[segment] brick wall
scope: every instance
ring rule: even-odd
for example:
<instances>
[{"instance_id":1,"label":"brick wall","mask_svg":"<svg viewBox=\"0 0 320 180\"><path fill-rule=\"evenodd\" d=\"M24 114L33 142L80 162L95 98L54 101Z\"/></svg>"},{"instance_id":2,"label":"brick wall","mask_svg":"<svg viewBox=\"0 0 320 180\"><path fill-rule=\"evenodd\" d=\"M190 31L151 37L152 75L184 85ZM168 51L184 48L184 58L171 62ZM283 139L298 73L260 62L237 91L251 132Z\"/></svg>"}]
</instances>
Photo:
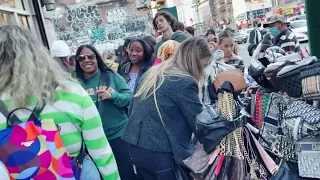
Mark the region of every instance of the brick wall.
<instances>
[{"instance_id":1,"label":"brick wall","mask_svg":"<svg viewBox=\"0 0 320 180\"><path fill-rule=\"evenodd\" d=\"M118 46L123 44L124 39L131 37L135 37L139 38L151 34L151 25L152 17L150 11L137 11L135 4L135 0L56 0L56 10L52 14L52 20L57 37L59 39L66 41L74 53L80 45L87 44L93 44L101 53L108 49L116 49Z\"/></svg>"}]
</instances>

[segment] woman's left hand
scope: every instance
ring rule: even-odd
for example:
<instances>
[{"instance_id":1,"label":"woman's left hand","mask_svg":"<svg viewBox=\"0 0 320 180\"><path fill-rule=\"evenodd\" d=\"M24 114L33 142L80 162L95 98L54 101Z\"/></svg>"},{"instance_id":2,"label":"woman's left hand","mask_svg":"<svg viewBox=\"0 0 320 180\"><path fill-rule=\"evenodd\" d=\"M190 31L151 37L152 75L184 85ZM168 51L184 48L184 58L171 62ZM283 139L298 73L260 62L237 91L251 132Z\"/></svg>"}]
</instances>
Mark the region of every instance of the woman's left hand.
<instances>
[{"instance_id":1,"label":"woman's left hand","mask_svg":"<svg viewBox=\"0 0 320 180\"><path fill-rule=\"evenodd\" d=\"M112 97L111 93L107 90L97 90L97 92L100 96L102 100L112 99Z\"/></svg>"}]
</instances>

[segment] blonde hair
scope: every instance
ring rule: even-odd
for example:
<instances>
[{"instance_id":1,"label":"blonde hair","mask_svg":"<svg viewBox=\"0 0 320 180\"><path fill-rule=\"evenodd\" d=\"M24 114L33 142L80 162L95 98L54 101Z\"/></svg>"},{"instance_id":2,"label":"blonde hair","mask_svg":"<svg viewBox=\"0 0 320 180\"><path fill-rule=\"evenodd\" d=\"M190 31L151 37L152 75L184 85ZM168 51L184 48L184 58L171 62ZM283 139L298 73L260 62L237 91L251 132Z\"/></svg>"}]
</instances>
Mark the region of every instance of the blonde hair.
<instances>
[{"instance_id":1,"label":"blonde hair","mask_svg":"<svg viewBox=\"0 0 320 180\"><path fill-rule=\"evenodd\" d=\"M159 65L152 68L146 73L145 77L142 82L138 91L135 95L135 97L141 97L142 100L148 98L154 91L154 85L156 90L161 86L164 81L164 77L166 76L189 77L195 79L198 83L202 79L203 73L203 68L201 62L203 58L211 57L211 53L209 49L205 40L201 38L190 38L182 43L179 48L176 55L172 61L166 61Z\"/></svg>"},{"instance_id":2,"label":"blonde hair","mask_svg":"<svg viewBox=\"0 0 320 180\"><path fill-rule=\"evenodd\" d=\"M172 40L168 40L162 44L159 48L157 56L163 61L170 60L172 60L177 52L178 49L180 45L180 43L176 41Z\"/></svg>"},{"instance_id":3,"label":"blonde hair","mask_svg":"<svg viewBox=\"0 0 320 180\"><path fill-rule=\"evenodd\" d=\"M72 80L70 74L64 71L60 66L50 55L45 47L33 36L31 32L18 26L12 25L5 25L0 27L0 93L9 92L12 99L13 100L10 108L25 107L30 101L32 97L35 97L38 102L38 107L48 103L56 98L55 88L59 85L63 90L67 90L69 80Z\"/></svg>"}]
</instances>

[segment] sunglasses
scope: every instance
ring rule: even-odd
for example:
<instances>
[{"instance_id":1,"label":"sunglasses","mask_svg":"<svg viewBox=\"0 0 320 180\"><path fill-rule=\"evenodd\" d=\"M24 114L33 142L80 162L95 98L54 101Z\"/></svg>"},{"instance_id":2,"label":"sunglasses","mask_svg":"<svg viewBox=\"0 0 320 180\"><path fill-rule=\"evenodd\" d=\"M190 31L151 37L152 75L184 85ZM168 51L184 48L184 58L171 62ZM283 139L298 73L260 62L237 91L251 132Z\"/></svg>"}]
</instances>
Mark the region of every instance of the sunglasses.
<instances>
[{"instance_id":1,"label":"sunglasses","mask_svg":"<svg viewBox=\"0 0 320 180\"><path fill-rule=\"evenodd\" d=\"M96 59L96 55L94 54L87 54L85 55L80 55L76 58L78 62L83 62L87 57L89 61L90 60L91 61Z\"/></svg>"}]
</instances>

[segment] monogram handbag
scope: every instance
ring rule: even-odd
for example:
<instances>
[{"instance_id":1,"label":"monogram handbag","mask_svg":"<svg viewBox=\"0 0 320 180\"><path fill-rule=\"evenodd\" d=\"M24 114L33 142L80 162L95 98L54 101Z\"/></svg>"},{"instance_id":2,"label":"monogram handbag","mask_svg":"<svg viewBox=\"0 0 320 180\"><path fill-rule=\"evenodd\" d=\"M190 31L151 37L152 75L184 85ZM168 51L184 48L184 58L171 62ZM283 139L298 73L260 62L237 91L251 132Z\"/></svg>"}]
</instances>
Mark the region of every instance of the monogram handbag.
<instances>
[{"instance_id":1,"label":"monogram handbag","mask_svg":"<svg viewBox=\"0 0 320 180\"><path fill-rule=\"evenodd\" d=\"M194 152L190 157L183 161L186 166L192 171L192 176L196 179L205 179L209 173L210 169L215 168L214 163L220 152L220 149L218 148L213 151L209 154L205 152L202 145L200 145Z\"/></svg>"},{"instance_id":2,"label":"monogram handbag","mask_svg":"<svg viewBox=\"0 0 320 180\"><path fill-rule=\"evenodd\" d=\"M313 137L317 135L320 135L320 111L319 109L312 106L303 101L297 100L295 100L294 102L287 107L287 109L284 114L284 120L282 124L282 129L284 133L284 135L297 141L306 138Z\"/></svg>"},{"instance_id":3,"label":"monogram handbag","mask_svg":"<svg viewBox=\"0 0 320 180\"><path fill-rule=\"evenodd\" d=\"M299 174L301 177L308 178L320 178L320 170L319 172L320 166L320 135L316 137L310 138L306 138L299 141L297 141L298 160Z\"/></svg>"},{"instance_id":4,"label":"monogram handbag","mask_svg":"<svg viewBox=\"0 0 320 180\"><path fill-rule=\"evenodd\" d=\"M278 123L279 109L279 105L282 100L282 96L279 94L275 93L271 93L269 100L268 100L265 117L263 119L263 124L261 132L261 135L263 138L264 139L260 138L259 141L263 147L270 151L270 144L273 142L275 142L278 134L278 127L279 121Z\"/></svg>"}]
</instances>

